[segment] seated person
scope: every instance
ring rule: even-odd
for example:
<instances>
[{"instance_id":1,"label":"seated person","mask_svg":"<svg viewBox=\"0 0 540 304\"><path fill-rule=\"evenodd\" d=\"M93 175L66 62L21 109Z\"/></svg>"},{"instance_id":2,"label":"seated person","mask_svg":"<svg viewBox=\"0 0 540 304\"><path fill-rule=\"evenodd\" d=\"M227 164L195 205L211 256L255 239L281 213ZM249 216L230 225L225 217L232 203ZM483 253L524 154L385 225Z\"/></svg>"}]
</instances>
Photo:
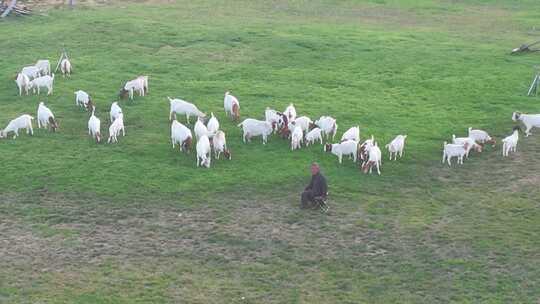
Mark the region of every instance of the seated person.
<instances>
[{"instance_id":1,"label":"seated person","mask_svg":"<svg viewBox=\"0 0 540 304\"><path fill-rule=\"evenodd\" d=\"M310 184L307 186L301 196L301 209L307 208L311 208L315 206L315 199L319 197L325 198L327 194L327 185L325 177L320 173L320 166L316 163L311 163L311 175L312 175Z\"/></svg>"}]
</instances>

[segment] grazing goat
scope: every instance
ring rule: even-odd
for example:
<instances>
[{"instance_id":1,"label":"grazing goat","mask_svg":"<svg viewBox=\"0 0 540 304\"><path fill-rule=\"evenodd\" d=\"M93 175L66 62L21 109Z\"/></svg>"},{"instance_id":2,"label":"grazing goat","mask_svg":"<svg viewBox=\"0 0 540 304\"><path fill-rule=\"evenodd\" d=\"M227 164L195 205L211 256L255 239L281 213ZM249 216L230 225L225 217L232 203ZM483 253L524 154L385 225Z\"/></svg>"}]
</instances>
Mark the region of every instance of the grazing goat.
<instances>
[{"instance_id":1,"label":"grazing goat","mask_svg":"<svg viewBox=\"0 0 540 304\"><path fill-rule=\"evenodd\" d=\"M309 146L310 144L314 144L316 140L319 140L322 145L323 141L322 136L322 131L319 127L315 127L315 128L308 132L305 137L306 142L306 146Z\"/></svg>"},{"instance_id":2,"label":"grazing goat","mask_svg":"<svg viewBox=\"0 0 540 304\"><path fill-rule=\"evenodd\" d=\"M443 154L442 163L444 164L445 161L447 161L448 165L451 166L451 158L453 157L457 157L457 163L459 164L463 164L463 158L466 154L468 150L468 143L466 142L463 144L449 144L445 141L443 145Z\"/></svg>"},{"instance_id":3,"label":"grazing goat","mask_svg":"<svg viewBox=\"0 0 540 304\"><path fill-rule=\"evenodd\" d=\"M215 158L219 159L221 153L223 153L225 157L226 158L230 160L231 158L231 153L229 149L227 148L226 141L225 133L223 131L219 130L218 130L212 139L212 144L214 152Z\"/></svg>"},{"instance_id":4,"label":"grazing goat","mask_svg":"<svg viewBox=\"0 0 540 304\"><path fill-rule=\"evenodd\" d=\"M63 77L68 76L70 76L72 72L72 66L70 61L66 58L62 59L60 66Z\"/></svg>"},{"instance_id":5,"label":"grazing goat","mask_svg":"<svg viewBox=\"0 0 540 304\"><path fill-rule=\"evenodd\" d=\"M240 105L238 99L234 96L229 94L228 90L225 94L224 101L224 109L227 116L231 116L235 121L239 119L240 115Z\"/></svg>"},{"instance_id":6,"label":"grazing goat","mask_svg":"<svg viewBox=\"0 0 540 304\"><path fill-rule=\"evenodd\" d=\"M519 112L514 112L512 116L512 120L515 121L521 121L525 126L526 127L525 134L527 137L532 134L530 131L533 127L540 127L540 114L523 114Z\"/></svg>"},{"instance_id":7,"label":"grazing goat","mask_svg":"<svg viewBox=\"0 0 540 304\"><path fill-rule=\"evenodd\" d=\"M219 123L219 122L212 112L211 111L211 116L207 124L207 130L209 138L212 138L217 131L218 131L220 126Z\"/></svg>"},{"instance_id":8,"label":"grazing goat","mask_svg":"<svg viewBox=\"0 0 540 304\"><path fill-rule=\"evenodd\" d=\"M375 166L377 170L378 175L381 175L380 168L382 165L382 160L381 151L376 142L374 142L368 149L367 154L368 152L368 157L366 162L362 165L362 169L364 173L368 173L368 170L370 175L372 172L372 168Z\"/></svg>"},{"instance_id":9,"label":"grazing goat","mask_svg":"<svg viewBox=\"0 0 540 304\"><path fill-rule=\"evenodd\" d=\"M201 138L202 136L206 136L210 137L209 134L209 132L207 128L204 124L201 119L198 119L196 123L195 122L194 130L197 140Z\"/></svg>"},{"instance_id":10,"label":"grazing goat","mask_svg":"<svg viewBox=\"0 0 540 304\"><path fill-rule=\"evenodd\" d=\"M332 140L333 140L337 131L338 127L338 126L335 119L329 116L322 116L313 123L320 128L321 128L322 132L328 140L328 136L332 135Z\"/></svg>"},{"instance_id":11,"label":"grazing goat","mask_svg":"<svg viewBox=\"0 0 540 304\"><path fill-rule=\"evenodd\" d=\"M93 106L92 109L92 113L89 119L88 124L88 132L91 137L95 139L97 143L101 143L100 124L100 119L95 116L95 106Z\"/></svg>"},{"instance_id":12,"label":"grazing goat","mask_svg":"<svg viewBox=\"0 0 540 304\"><path fill-rule=\"evenodd\" d=\"M242 127L243 131L243 141L245 144L246 140L251 141L251 138L255 136L262 136L262 140L263 144L266 144L268 136L272 134L273 129L271 123L266 121L262 121L254 119L249 118L238 124L238 127Z\"/></svg>"},{"instance_id":13,"label":"grazing goat","mask_svg":"<svg viewBox=\"0 0 540 304\"><path fill-rule=\"evenodd\" d=\"M34 67L37 67L39 69L42 76L45 75L50 75L51 71L50 64L49 60L38 60Z\"/></svg>"},{"instance_id":14,"label":"grazing goat","mask_svg":"<svg viewBox=\"0 0 540 304\"><path fill-rule=\"evenodd\" d=\"M28 66L22 68L21 73L25 75L31 80L37 78L41 76L39 68L35 66Z\"/></svg>"},{"instance_id":15,"label":"grazing goat","mask_svg":"<svg viewBox=\"0 0 540 304\"><path fill-rule=\"evenodd\" d=\"M185 114L188 125L190 116L195 116L199 118L205 118L206 114L202 112L193 104L183 100L179 99L172 99L169 97L167 97L170 103L170 111L169 120L173 121L173 113L176 120L176 114Z\"/></svg>"},{"instance_id":16,"label":"grazing goat","mask_svg":"<svg viewBox=\"0 0 540 304\"><path fill-rule=\"evenodd\" d=\"M34 119L31 115L24 114L10 121L8 125L4 129L0 131L0 138L7 138L8 134L11 132L15 133L14 134L13 139L14 139L19 136L18 130L23 128L26 129L26 133L32 135L33 135L32 120Z\"/></svg>"},{"instance_id":17,"label":"grazing goat","mask_svg":"<svg viewBox=\"0 0 540 304\"><path fill-rule=\"evenodd\" d=\"M458 144L462 145L466 143L467 143L466 159L467 158L468 158L470 150L474 149L476 152L481 153L482 151L482 146L476 143L476 142L473 138L467 137L463 137L457 138L453 133L452 138L452 143L454 144Z\"/></svg>"},{"instance_id":18,"label":"grazing goat","mask_svg":"<svg viewBox=\"0 0 540 304\"><path fill-rule=\"evenodd\" d=\"M301 148L301 144L303 140L303 131L301 126L299 125L295 125L294 123L293 131L291 135L291 150L294 151L295 149L299 149Z\"/></svg>"},{"instance_id":19,"label":"grazing goat","mask_svg":"<svg viewBox=\"0 0 540 304\"><path fill-rule=\"evenodd\" d=\"M176 120L173 120L171 127L171 140L173 149L175 148L175 144L179 144L180 151L184 151L188 152L191 148L192 142L192 135L191 130Z\"/></svg>"},{"instance_id":20,"label":"grazing goat","mask_svg":"<svg viewBox=\"0 0 540 304\"><path fill-rule=\"evenodd\" d=\"M211 147L209 139L206 135L203 135L202 137L198 139L196 146L197 158L197 167L202 166L204 166L208 168L210 167L211 159Z\"/></svg>"},{"instance_id":21,"label":"grazing goat","mask_svg":"<svg viewBox=\"0 0 540 304\"><path fill-rule=\"evenodd\" d=\"M118 104L118 102L114 102L111 104L110 113L110 122L112 123L118 116L123 114L121 107Z\"/></svg>"},{"instance_id":22,"label":"grazing goat","mask_svg":"<svg viewBox=\"0 0 540 304\"><path fill-rule=\"evenodd\" d=\"M365 140L363 143L359 145L358 149L358 153L360 160L361 160L365 163L368 157L368 152L371 147L375 143L373 134L370 139Z\"/></svg>"},{"instance_id":23,"label":"grazing goat","mask_svg":"<svg viewBox=\"0 0 540 304\"><path fill-rule=\"evenodd\" d=\"M85 91L79 90L75 92L74 93L76 98L75 102L77 106L79 106L83 107L89 111L91 108L92 110L93 105L92 101L89 95Z\"/></svg>"},{"instance_id":24,"label":"grazing goat","mask_svg":"<svg viewBox=\"0 0 540 304\"><path fill-rule=\"evenodd\" d=\"M50 126L51 130L55 133L58 128L58 124L52 112L49 108L44 105L44 102L40 102L38 107L37 114L37 120L38 128L45 127L43 128L47 128Z\"/></svg>"},{"instance_id":25,"label":"grazing goat","mask_svg":"<svg viewBox=\"0 0 540 304\"><path fill-rule=\"evenodd\" d=\"M304 133L308 131L314 126L313 123L313 122L309 117L305 116L301 116L289 122L288 128L292 130L294 130L294 128L290 125L293 123L301 128Z\"/></svg>"},{"instance_id":26,"label":"grazing goat","mask_svg":"<svg viewBox=\"0 0 540 304\"><path fill-rule=\"evenodd\" d=\"M28 76L26 74L20 73L17 75L17 79L15 81L18 87L19 91L19 94L21 97L23 89L25 92L27 96L28 94L30 84L30 80Z\"/></svg>"},{"instance_id":27,"label":"grazing goat","mask_svg":"<svg viewBox=\"0 0 540 304\"><path fill-rule=\"evenodd\" d=\"M519 138L519 132L520 128L518 127L514 127L513 132L511 135L506 137L507 138L502 139L503 145L502 150L504 158L505 157L509 155L509 152L517 152L517 146Z\"/></svg>"},{"instance_id":28,"label":"grazing goat","mask_svg":"<svg viewBox=\"0 0 540 304\"><path fill-rule=\"evenodd\" d=\"M352 156L354 162L356 162L358 149L358 142L352 140L348 140L343 142L334 144L327 143L324 148L324 151L331 153L337 156L340 164L342 163L342 159L343 155L347 155Z\"/></svg>"},{"instance_id":29,"label":"grazing goat","mask_svg":"<svg viewBox=\"0 0 540 304\"><path fill-rule=\"evenodd\" d=\"M125 136L125 130L123 118L123 114L120 114L112 123L109 128L109 134L108 143L114 143L118 142L117 136L121 133L119 132L122 131L122 136Z\"/></svg>"},{"instance_id":30,"label":"grazing goat","mask_svg":"<svg viewBox=\"0 0 540 304\"><path fill-rule=\"evenodd\" d=\"M486 131L476 129L472 129L472 127L469 127L468 132L468 137L472 138L478 143L482 145L487 143L490 144L494 147L496 143L496 140L489 135Z\"/></svg>"},{"instance_id":31,"label":"grazing goat","mask_svg":"<svg viewBox=\"0 0 540 304\"><path fill-rule=\"evenodd\" d=\"M121 89L119 94L120 98L124 98L129 95L129 99L132 100L134 99L134 92L136 92L141 96L145 96L145 82L144 78L136 78L136 79L126 82L124 86Z\"/></svg>"},{"instance_id":32,"label":"grazing goat","mask_svg":"<svg viewBox=\"0 0 540 304\"><path fill-rule=\"evenodd\" d=\"M359 142L360 140L360 131L359 126L354 126L349 129L342 135L341 140L341 141L352 140Z\"/></svg>"},{"instance_id":33,"label":"grazing goat","mask_svg":"<svg viewBox=\"0 0 540 304\"><path fill-rule=\"evenodd\" d=\"M275 111L277 110L270 109L268 106L265 110L265 120L270 123L271 123L273 130L277 130L283 127L284 123L284 116L286 120L287 118L280 112Z\"/></svg>"},{"instance_id":34,"label":"grazing goat","mask_svg":"<svg viewBox=\"0 0 540 304\"><path fill-rule=\"evenodd\" d=\"M397 160L398 153L400 158L402 158L405 144L405 141L407 137L407 135L397 135L390 143L385 146L388 149L389 153L389 158L391 161L393 156L395 161L396 160Z\"/></svg>"},{"instance_id":35,"label":"grazing goat","mask_svg":"<svg viewBox=\"0 0 540 304\"><path fill-rule=\"evenodd\" d=\"M38 96L40 93L40 88L43 87L47 88L48 92L47 91L47 95L51 95L53 92L54 73L51 76L47 75L39 77L34 79L29 82L29 88L32 88L34 94L35 94L37 89Z\"/></svg>"},{"instance_id":36,"label":"grazing goat","mask_svg":"<svg viewBox=\"0 0 540 304\"><path fill-rule=\"evenodd\" d=\"M295 120L297 115L296 110L292 102L291 104L290 102L289 106L287 106L284 112L282 113L286 115L289 121L291 121Z\"/></svg>"},{"instance_id":37,"label":"grazing goat","mask_svg":"<svg viewBox=\"0 0 540 304\"><path fill-rule=\"evenodd\" d=\"M142 81L144 93L144 95L147 95L149 90L148 82L149 76L143 75L139 76L136 78Z\"/></svg>"}]
</instances>

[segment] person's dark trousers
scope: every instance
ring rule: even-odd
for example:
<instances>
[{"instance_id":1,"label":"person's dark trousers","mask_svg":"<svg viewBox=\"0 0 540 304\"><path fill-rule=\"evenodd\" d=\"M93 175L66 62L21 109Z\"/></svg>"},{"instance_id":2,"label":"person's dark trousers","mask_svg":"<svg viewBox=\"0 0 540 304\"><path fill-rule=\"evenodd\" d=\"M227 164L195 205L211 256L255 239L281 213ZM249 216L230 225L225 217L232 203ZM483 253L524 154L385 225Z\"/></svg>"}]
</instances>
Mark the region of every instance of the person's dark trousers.
<instances>
[{"instance_id":1,"label":"person's dark trousers","mask_svg":"<svg viewBox=\"0 0 540 304\"><path fill-rule=\"evenodd\" d=\"M307 208L311 208L313 204L314 200L314 195L312 190L306 190L302 193L301 198L301 208L303 209Z\"/></svg>"}]
</instances>

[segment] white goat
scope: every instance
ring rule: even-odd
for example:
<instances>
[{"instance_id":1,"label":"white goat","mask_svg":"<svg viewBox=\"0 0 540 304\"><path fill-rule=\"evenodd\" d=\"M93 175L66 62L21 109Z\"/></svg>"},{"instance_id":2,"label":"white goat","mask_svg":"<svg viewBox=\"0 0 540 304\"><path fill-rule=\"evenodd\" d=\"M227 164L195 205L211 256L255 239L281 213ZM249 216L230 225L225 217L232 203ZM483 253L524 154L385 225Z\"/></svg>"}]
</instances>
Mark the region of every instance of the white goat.
<instances>
[{"instance_id":1,"label":"white goat","mask_svg":"<svg viewBox=\"0 0 540 304\"><path fill-rule=\"evenodd\" d=\"M197 158L197 167L202 166L209 168L211 163L211 148L209 138L205 135L202 136L202 137L198 139L196 146Z\"/></svg>"},{"instance_id":2,"label":"white goat","mask_svg":"<svg viewBox=\"0 0 540 304\"><path fill-rule=\"evenodd\" d=\"M215 154L216 159L219 159L221 153L223 153L225 157L226 158L230 160L231 158L231 154L229 149L227 148L226 141L225 133L223 131L219 130L215 133L215 134L212 140L213 142L214 156Z\"/></svg>"},{"instance_id":3,"label":"white goat","mask_svg":"<svg viewBox=\"0 0 540 304\"><path fill-rule=\"evenodd\" d=\"M368 152L368 157L366 162L362 165L362 169L364 173L368 173L368 170L370 175L372 172L372 168L375 166L377 170L378 175L381 175L380 168L382 165L382 158L381 151L376 142L374 142L368 149L367 154Z\"/></svg>"},{"instance_id":4,"label":"white goat","mask_svg":"<svg viewBox=\"0 0 540 304\"><path fill-rule=\"evenodd\" d=\"M35 65L40 71L41 75L50 75L51 71L50 64L49 60L38 60L36 64Z\"/></svg>"},{"instance_id":5,"label":"white goat","mask_svg":"<svg viewBox=\"0 0 540 304\"><path fill-rule=\"evenodd\" d=\"M225 92L224 103L224 109L227 116L231 116L234 120L238 120L240 116L240 105L238 99L234 96L229 94L229 92Z\"/></svg>"},{"instance_id":6,"label":"white goat","mask_svg":"<svg viewBox=\"0 0 540 304\"><path fill-rule=\"evenodd\" d=\"M512 120L515 121L520 121L524 124L526 128L525 133L526 136L533 134L529 131L534 127L540 127L540 114L523 114L519 112L514 112L512 116Z\"/></svg>"},{"instance_id":7,"label":"white goat","mask_svg":"<svg viewBox=\"0 0 540 304\"><path fill-rule=\"evenodd\" d=\"M300 116L302 117L297 117L297 118L289 122L289 125L288 127L292 132L294 129L293 125L292 127L293 122L295 126L298 126L303 130L301 131L305 132L309 131L310 127L314 126L313 125L313 122L309 117L305 116Z\"/></svg>"},{"instance_id":8,"label":"white goat","mask_svg":"<svg viewBox=\"0 0 540 304\"><path fill-rule=\"evenodd\" d=\"M194 130L197 140L204 136L210 137L209 134L209 132L207 128L204 124L201 119L198 119L194 126Z\"/></svg>"},{"instance_id":9,"label":"white goat","mask_svg":"<svg viewBox=\"0 0 540 304\"><path fill-rule=\"evenodd\" d=\"M51 76L47 75L39 77L34 79L29 82L29 88L32 88L34 94L35 94L37 89L38 96L40 93L40 88L43 87L47 88L48 92L47 91L47 95L51 95L53 92L54 73Z\"/></svg>"},{"instance_id":10,"label":"white goat","mask_svg":"<svg viewBox=\"0 0 540 304\"><path fill-rule=\"evenodd\" d=\"M316 140L319 140L322 145L323 141L322 136L322 131L319 127L315 127L315 128L308 132L305 137L306 142L306 146L309 146L310 144L314 144Z\"/></svg>"},{"instance_id":11,"label":"white goat","mask_svg":"<svg viewBox=\"0 0 540 304\"><path fill-rule=\"evenodd\" d=\"M100 119L95 116L95 108L93 105L92 109L92 113L89 119L88 124L88 132L91 137L95 139L97 143L101 143L100 123Z\"/></svg>"},{"instance_id":12,"label":"white goat","mask_svg":"<svg viewBox=\"0 0 540 304\"><path fill-rule=\"evenodd\" d=\"M193 104L183 100L179 99L172 99L169 97L167 97L170 102L170 112L169 119L173 121L173 113L176 120L176 114L185 114L188 125L190 116L195 116L201 118L206 117L206 114L202 112Z\"/></svg>"},{"instance_id":13,"label":"white goat","mask_svg":"<svg viewBox=\"0 0 540 304\"><path fill-rule=\"evenodd\" d=\"M26 129L26 133L32 135L33 135L32 120L34 119L31 115L24 114L10 121L8 125L4 129L0 131L0 138L7 138L8 134L11 132L15 133L14 134L13 139L14 139L19 135L18 130L23 128Z\"/></svg>"},{"instance_id":14,"label":"white goat","mask_svg":"<svg viewBox=\"0 0 540 304\"><path fill-rule=\"evenodd\" d=\"M219 130L220 124L219 126L219 122L212 112L211 111L211 116L209 120L208 119L207 128L208 135L211 139L213 137L215 133Z\"/></svg>"},{"instance_id":15,"label":"white goat","mask_svg":"<svg viewBox=\"0 0 540 304\"><path fill-rule=\"evenodd\" d=\"M321 128L322 132L328 140L328 136L332 135L332 140L333 140L337 131L338 126L335 119L329 116L322 116L313 123L320 128Z\"/></svg>"},{"instance_id":16,"label":"white goat","mask_svg":"<svg viewBox=\"0 0 540 304\"><path fill-rule=\"evenodd\" d=\"M503 144L502 150L503 154L505 157L509 155L509 152L517 152L517 146L519 138L519 127L515 127L513 131L512 135L508 136L502 140Z\"/></svg>"},{"instance_id":17,"label":"white goat","mask_svg":"<svg viewBox=\"0 0 540 304\"><path fill-rule=\"evenodd\" d=\"M93 105L90 96L85 91L79 90L75 92L74 91L75 97L75 102L77 106L79 106L83 107L88 110L90 110L91 109Z\"/></svg>"},{"instance_id":18,"label":"white goat","mask_svg":"<svg viewBox=\"0 0 540 304\"><path fill-rule=\"evenodd\" d=\"M284 122L283 117L285 116L281 113L275 110L268 107L265 110L265 120L271 124L274 130L276 130L282 127L283 127Z\"/></svg>"},{"instance_id":19,"label":"white goat","mask_svg":"<svg viewBox=\"0 0 540 304\"><path fill-rule=\"evenodd\" d=\"M58 124L52 112L49 108L45 106L44 102L40 102L38 106L37 115L37 120L38 128L45 127L43 128L47 128L50 126L52 131L55 133L58 127Z\"/></svg>"},{"instance_id":20,"label":"white goat","mask_svg":"<svg viewBox=\"0 0 540 304\"><path fill-rule=\"evenodd\" d=\"M291 121L295 120L297 115L296 110L292 102L291 104L290 102L289 106L287 106L284 112L282 113L286 115L289 121Z\"/></svg>"},{"instance_id":21,"label":"white goat","mask_svg":"<svg viewBox=\"0 0 540 304\"><path fill-rule=\"evenodd\" d=\"M19 95L22 95L22 91L24 90L27 96L29 89L30 81L29 77L26 74L20 73L17 75L17 79L15 81L18 87L19 91Z\"/></svg>"},{"instance_id":22,"label":"white goat","mask_svg":"<svg viewBox=\"0 0 540 304\"><path fill-rule=\"evenodd\" d=\"M341 141L352 140L359 142L360 140L360 130L359 126L354 126L349 129L342 135L341 140Z\"/></svg>"},{"instance_id":23,"label":"white goat","mask_svg":"<svg viewBox=\"0 0 540 304\"><path fill-rule=\"evenodd\" d=\"M122 131L122 136L125 136L125 130L123 118L123 114L120 114L112 123L109 128L109 134L108 143L113 143L118 142L117 136L121 133L119 132Z\"/></svg>"},{"instance_id":24,"label":"white goat","mask_svg":"<svg viewBox=\"0 0 540 304\"><path fill-rule=\"evenodd\" d=\"M301 148L301 144L303 140L303 131L301 126L299 125L295 125L292 132L291 137L291 150L299 149Z\"/></svg>"},{"instance_id":25,"label":"white goat","mask_svg":"<svg viewBox=\"0 0 540 304\"><path fill-rule=\"evenodd\" d=\"M147 95L149 90L148 82L149 76L143 75L139 76L136 78L141 80L143 85L144 95Z\"/></svg>"},{"instance_id":26,"label":"white goat","mask_svg":"<svg viewBox=\"0 0 540 304\"><path fill-rule=\"evenodd\" d=\"M70 76L72 72L72 66L70 61L66 58L62 59L60 66L63 77L68 76Z\"/></svg>"},{"instance_id":27,"label":"white goat","mask_svg":"<svg viewBox=\"0 0 540 304\"><path fill-rule=\"evenodd\" d=\"M354 162L356 162L358 149L358 142L352 140L348 140L343 142L334 144L327 143L324 148L324 151L331 153L337 156L340 164L342 163L342 159L343 155L347 155L352 156Z\"/></svg>"},{"instance_id":28,"label":"white goat","mask_svg":"<svg viewBox=\"0 0 540 304\"><path fill-rule=\"evenodd\" d=\"M246 140L250 141L251 137L258 136L262 136L262 140L263 144L266 144L267 138L273 131L271 123L266 121L262 121L254 119L249 118L238 124L238 127L242 127L243 131L243 140L245 144Z\"/></svg>"},{"instance_id":29,"label":"white goat","mask_svg":"<svg viewBox=\"0 0 540 304\"><path fill-rule=\"evenodd\" d=\"M492 145L493 146L495 146L496 142L496 140L489 135L486 131L476 129L472 129L472 127L469 127L468 132L468 137L473 138L476 142L480 144L484 144L488 143Z\"/></svg>"},{"instance_id":30,"label":"white goat","mask_svg":"<svg viewBox=\"0 0 540 304\"><path fill-rule=\"evenodd\" d=\"M20 72L25 75L31 80L35 78L37 78L41 76L40 74L40 70L38 67L34 66L33 66L22 67L24 68Z\"/></svg>"},{"instance_id":31,"label":"white goat","mask_svg":"<svg viewBox=\"0 0 540 304\"><path fill-rule=\"evenodd\" d=\"M192 142L192 135L191 130L176 120L173 120L171 127L171 139L173 150L176 143L180 147L180 151L184 151L188 152L191 148Z\"/></svg>"},{"instance_id":32,"label":"white goat","mask_svg":"<svg viewBox=\"0 0 540 304\"><path fill-rule=\"evenodd\" d=\"M453 157L457 157L457 163L459 164L463 164L463 158L466 154L468 149L468 143L466 142L463 144L449 144L445 141L443 145L443 156L442 163L444 164L445 161L447 161L448 165L451 166L451 158Z\"/></svg>"},{"instance_id":33,"label":"white goat","mask_svg":"<svg viewBox=\"0 0 540 304\"><path fill-rule=\"evenodd\" d=\"M118 102L114 102L111 104L110 113L110 122L112 123L118 116L123 114L121 107L118 104Z\"/></svg>"},{"instance_id":34,"label":"white goat","mask_svg":"<svg viewBox=\"0 0 540 304\"><path fill-rule=\"evenodd\" d=\"M385 146L388 149L389 153L389 158L391 161L393 156L395 161L396 160L397 160L398 153L400 158L403 156L403 152L407 135L397 135L390 143Z\"/></svg>"},{"instance_id":35,"label":"white goat","mask_svg":"<svg viewBox=\"0 0 540 304\"><path fill-rule=\"evenodd\" d=\"M452 143L454 144L458 144L462 145L466 143L467 143L466 159L467 158L468 158L470 150L473 149L478 153L482 152L482 146L476 143L476 142L473 138L467 137L461 137L457 138L453 133L452 138Z\"/></svg>"},{"instance_id":36,"label":"white goat","mask_svg":"<svg viewBox=\"0 0 540 304\"><path fill-rule=\"evenodd\" d=\"M129 99L133 100L134 98L134 92L136 92L141 96L145 96L145 82L144 78L136 78L136 79L128 81L125 84L121 89L119 95L121 98L125 98L127 94L128 97L129 95Z\"/></svg>"}]
</instances>

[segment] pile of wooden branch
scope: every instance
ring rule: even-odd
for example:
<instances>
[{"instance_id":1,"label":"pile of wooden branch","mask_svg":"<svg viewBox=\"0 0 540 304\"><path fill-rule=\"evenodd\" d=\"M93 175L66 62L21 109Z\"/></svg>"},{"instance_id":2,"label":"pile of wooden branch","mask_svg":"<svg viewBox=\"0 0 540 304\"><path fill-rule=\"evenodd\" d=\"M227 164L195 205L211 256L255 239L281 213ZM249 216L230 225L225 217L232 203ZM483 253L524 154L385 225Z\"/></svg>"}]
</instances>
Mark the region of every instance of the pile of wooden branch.
<instances>
[{"instance_id":1,"label":"pile of wooden branch","mask_svg":"<svg viewBox=\"0 0 540 304\"><path fill-rule=\"evenodd\" d=\"M3 18L7 16L11 13L13 13L19 16L27 15L31 15L31 10L27 7L23 5L17 4L17 0L0 0L0 18Z\"/></svg>"},{"instance_id":2,"label":"pile of wooden branch","mask_svg":"<svg viewBox=\"0 0 540 304\"><path fill-rule=\"evenodd\" d=\"M532 52L536 52L540 51L540 49L535 49L531 47L538 44L540 44L540 41L536 41L536 42L529 44L523 44L519 47L512 50L511 54L521 53Z\"/></svg>"}]
</instances>

